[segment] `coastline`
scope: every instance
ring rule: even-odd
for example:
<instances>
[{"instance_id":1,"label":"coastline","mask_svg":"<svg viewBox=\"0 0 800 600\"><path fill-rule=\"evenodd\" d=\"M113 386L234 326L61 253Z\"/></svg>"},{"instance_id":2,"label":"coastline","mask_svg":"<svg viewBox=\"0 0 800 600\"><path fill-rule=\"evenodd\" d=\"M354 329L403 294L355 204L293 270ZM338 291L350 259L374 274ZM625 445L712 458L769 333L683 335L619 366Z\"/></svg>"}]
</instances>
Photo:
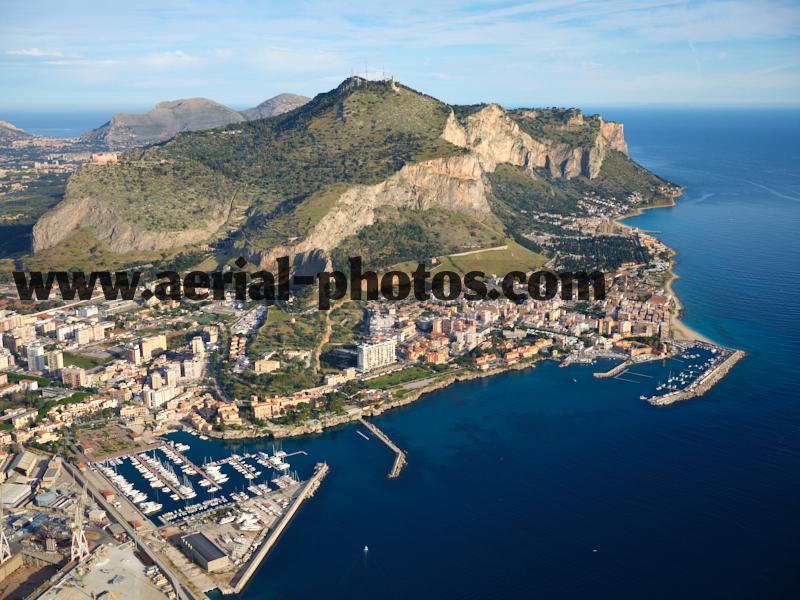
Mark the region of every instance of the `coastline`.
<instances>
[{"instance_id":1,"label":"coastline","mask_svg":"<svg viewBox=\"0 0 800 600\"><path fill-rule=\"evenodd\" d=\"M366 416L375 417L388 410L412 404L426 394L449 386L454 383L489 377L516 370L522 370L534 367L545 358L536 360L522 362L509 366L501 366L483 371L464 371L439 377L429 383L413 389L407 394L399 398L394 398L366 408L351 407L345 414L333 415L294 427L283 427L266 430L231 430L206 432L210 436L217 439L252 439L266 437L277 439L322 433L328 429L355 422ZM671 252L669 278L663 285L663 289L673 298L675 304L674 312L670 312L670 329L672 338L679 341L699 342L716 345L716 343L687 325L681 319L685 309L672 287L672 282L679 277L672 269L674 265L673 258L678 254L675 250L668 247ZM643 214L647 210L662 208L671 208L678 205L676 199L683 195L683 187L667 201L638 208L617 218L613 221L622 227L631 228L623 220ZM740 353L731 366L740 360L744 353Z\"/></svg>"},{"instance_id":2,"label":"coastline","mask_svg":"<svg viewBox=\"0 0 800 600\"><path fill-rule=\"evenodd\" d=\"M674 271L674 258L679 253L674 249L670 247L671 252L669 278L662 287L672 298L675 304L675 311L670 313L670 329L672 337L677 340L698 341L706 343L715 344L715 342L687 325L681 318L685 311L684 306L673 290L672 283L680 277ZM676 199L683 195L683 188L680 188L680 192L672 196L668 202L658 203L648 206L637 208L615 219L615 223L624 227L631 227L622 221L642 215L645 211L664 208L672 208L678 206Z\"/></svg>"}]
</instances>

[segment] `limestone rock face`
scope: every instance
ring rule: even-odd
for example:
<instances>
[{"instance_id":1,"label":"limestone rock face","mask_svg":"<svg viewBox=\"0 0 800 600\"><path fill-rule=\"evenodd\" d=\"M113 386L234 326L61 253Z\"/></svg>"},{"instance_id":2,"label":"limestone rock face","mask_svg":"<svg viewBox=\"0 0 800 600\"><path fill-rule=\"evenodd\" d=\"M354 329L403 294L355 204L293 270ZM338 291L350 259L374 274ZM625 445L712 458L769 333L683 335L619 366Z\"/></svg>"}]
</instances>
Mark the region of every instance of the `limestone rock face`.
<instances>
[{"instance_id":1,"label":"limestone rock face","mask_svg":"<svg viewBox=\"0 0 800 600\"><path fill-rule=\"evenodd\" d=\"M586 149L548 140L538 140L522 130L516 122L499 105L491 104L466 118L463 126L451 113L442 136L455 145L470 149L478 155L485 170L492 173L498 164L507 163L531 169L544 167L555 177L572 178L581 175L591 178L596 177L605 157L610 150L619 150L627 155L627 147L624 140L622 124L600 120L599 131L591 148ZM570 116L564 127L582 125L586 122L581 113Z\"/></svg>"},{"instance_id":2,"label":"limestone rock face","mask_svg":"<svg viewBox=\"0 0 800 600\"><path fill-rule=\"evenodd\" d=\"M334 205L305 238L296 244L278 247L266 252L256 252L253 257L254 262L266 268L273 267L276 259L282 256L295 256L295 268L312 270L319 265L323 256L327 257L343 240L375 222L377 209L388 206L404 210L424 210L434 208L466 213L475 216L488 216L491 212L487 198L483 177L483 169L477 156L473 154L432 160L406 166L385 181L374 185L357 185L345 191L337 200Z\"/></svg>"}]
</instances>

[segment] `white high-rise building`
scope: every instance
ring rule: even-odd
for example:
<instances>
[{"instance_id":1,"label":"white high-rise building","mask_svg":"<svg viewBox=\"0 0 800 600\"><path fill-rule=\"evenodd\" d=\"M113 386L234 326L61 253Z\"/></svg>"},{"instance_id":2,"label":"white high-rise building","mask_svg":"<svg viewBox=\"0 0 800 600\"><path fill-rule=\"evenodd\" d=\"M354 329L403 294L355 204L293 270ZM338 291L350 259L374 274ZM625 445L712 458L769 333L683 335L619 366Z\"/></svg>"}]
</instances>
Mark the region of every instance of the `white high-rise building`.
<instances>
[{"instance_id":1,"label":"white high-rise building","mask_svg":"<svg viewBox=\"0 0 800 600\"><path fill-rule=\"evenodd\" d=\"M158 408L171 400L178 394L178 390L176 388L169 386L165 386L155 390L146 387L143 391L143 397L146 405L150 408Z\"/></svg>"},{"instance_id":2,"label":"white high-rise building","mask_svg":"<svg viewBox=\"0 0 800 600\"><path fill-rule=\"evenodd\" d=\"M46 359L44 347L39 344L26 345L26 353L28 370L34 372L39 372L44 371L46 364Z\"/></svg>"},{"instance_id":3,"label":"white high-rise building","mask_svg":"<svg viewBox=\"0 0 800 600\"><path fill-rule=\"evenodd\" d=\"M357 350L358 362L358 370L364 373L396 362L396 339L393 338L373 343L364 343L359 345Z\"/></svg>"},{"instance_id":4,"label":"white high-rise building","mask_svg":"<svg viewBox=\"0 0 800 600\"><path fill-rule=\"evenodd\" d=\"M167 364L165 369L166 381L166 386L176 387L178 383L181 376L181 364L176 362L172 362Z\"/></svg>"}]
</instances>

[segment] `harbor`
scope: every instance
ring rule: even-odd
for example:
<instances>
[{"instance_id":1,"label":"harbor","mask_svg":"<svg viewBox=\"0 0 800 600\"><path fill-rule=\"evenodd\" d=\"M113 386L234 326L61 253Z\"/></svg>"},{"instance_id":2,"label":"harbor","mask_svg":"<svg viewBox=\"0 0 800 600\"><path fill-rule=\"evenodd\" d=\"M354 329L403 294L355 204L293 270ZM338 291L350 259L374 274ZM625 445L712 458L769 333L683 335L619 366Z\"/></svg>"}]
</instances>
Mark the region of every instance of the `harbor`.
<instances>
[{"instance_id":1,"label":"harbor","mask_svg":"<svg viewBox=\"0 0 800 600\"><path fill-rule=\"evenodd\" d=\"M326 463L316 463L304 482L289 462L294 457L302 457L307 464L308 455L304 450L288 453L275 444L270 451L243 449L231 451L214 441L186 431L165 435L161 446L96 462L88 466L105 484L99 493L117 509L136 518L127 518L134 529L148 531L169 542L162 550L172 563L204 593L217 588L224 594L238 593L248 582L305 500L311 498L330 469Z\"/></svg>"}]
</instances>

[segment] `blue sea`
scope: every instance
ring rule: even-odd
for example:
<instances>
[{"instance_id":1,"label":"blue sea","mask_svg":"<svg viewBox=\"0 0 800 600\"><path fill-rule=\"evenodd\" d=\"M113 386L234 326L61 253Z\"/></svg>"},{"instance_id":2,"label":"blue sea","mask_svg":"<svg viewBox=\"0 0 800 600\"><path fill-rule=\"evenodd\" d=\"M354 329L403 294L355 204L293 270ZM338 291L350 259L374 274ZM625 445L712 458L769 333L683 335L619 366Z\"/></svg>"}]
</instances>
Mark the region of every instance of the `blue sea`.
<instances>
[{"instance_id":1,"label":"blue sea","mask_svg":"<svg viewBox=\"0 0 800 600\"><path fill-rule=\"evenodd\" d=\"M31 109L27 110L21 109L0 110L0 119L10 123L32 134L53 137L77 137L106 123L117 110L96 108L98 109L53 110L46 111ZM143 112L141 108L130 111L133 112Z\"/></svg>"},{"instance_id":2,"label":"blue sea","mask_svg":"<svg viewBox=\"0 0 800 600\"><path fill-rule=\"evenodd\" d=\"M800 255L800 115L799 111L606 109L606 116L624 121L632 156L657 173L686 187L677 207L648 211L630 223L655 232L678 252L675 290L686 306L685 322L716 342L746 350L749 356L706 396L658 409L639 401L644 384L592 378L592 372L608 365L559 368L553 363L484 380L458 384L375 420L408 453L409 464L397 481L385 478L393 456L376 440L364 440L351 425L318 436L285 441L284 449L308 451L306 472L315 460L327 460L333 469L314 498L305 505L242 596L248 599L341 599L692 598L796 598L800 596L800 383L796 367L800 326L798 259Z\"/></svg>"},{"instance_id":3,"label":"blue sea","mask_svg":"<svg viewBox=\"0 0 800 600\"><path fill-rule=\"evenodd\" d=\"M378 440L361 438L350 425L317 436L283 441L284 450L308 452L291 462L306 477L316 461L328 461L332 470L318 492L302 509L243 594L243 599L340 599L695 598L800 598L800 377L796 366L800 336L800 238L800 110L602 109L604 116L623 121L632 156L656 173L686 187L675 208L652 210L628 222L654 232L678 252L675 290L686 307L685 322L716 342L748 351L748 356L706 396L659 409L638 400L649 384L594 379L591 374L609 364L561 369L553 364L453 386L375 420L408 454L409 464L397 480L386 479L393 455ZM198 461L223 452L216 444L177 434L194 446L188 454ZM224 449L270 449L272 444L249 442ZM679 365L649 366L662 376Z\"/></svg>"}]
</instances>

